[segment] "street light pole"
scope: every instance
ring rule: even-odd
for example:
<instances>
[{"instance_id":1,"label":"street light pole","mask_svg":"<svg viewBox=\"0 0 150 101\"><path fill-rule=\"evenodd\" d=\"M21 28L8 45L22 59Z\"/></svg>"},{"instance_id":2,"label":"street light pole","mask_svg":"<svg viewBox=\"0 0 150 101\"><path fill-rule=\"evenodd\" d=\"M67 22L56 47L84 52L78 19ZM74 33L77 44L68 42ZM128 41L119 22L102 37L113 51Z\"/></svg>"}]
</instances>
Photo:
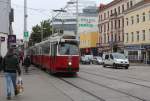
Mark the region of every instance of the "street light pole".
<instances>
[{"instance_id":1,"label":"street light pole","mask_svg":"<svg viewBox=\"0 0 150 101\"><path fill-rule=\"evenodd\" d=\"M41 22L41 41L43 41L43 28L44 22Z\"/></svg>"},{"instance_id":2,"label":"street light pole","mask_svg":"<svg viewBox=\"0 0 150 101\"><path fill-rule=\"evenodd\" d=\"M28 18L27 13L27 0L24 0L24 33L28 32L27 31L27 16ZM27 45L27 41L24 36L24 49L25 47L24 53L26 57L26 51Z\"/></svg>"},{"instance_id":3,"label":"street light pole","mask_svg":"<svg viewBox=\"0 0 150 101\"><path fill-rule=\"evenodd\" d=\"M79 22L78 21L79 17L78 12L79 14L78 2L79 4L78 0L76 0L76 21L77 19L76 24L76 35L77 33L76 38L79 42L80 41L79 37L78 26Z\"/></svg>"}]
</instances>

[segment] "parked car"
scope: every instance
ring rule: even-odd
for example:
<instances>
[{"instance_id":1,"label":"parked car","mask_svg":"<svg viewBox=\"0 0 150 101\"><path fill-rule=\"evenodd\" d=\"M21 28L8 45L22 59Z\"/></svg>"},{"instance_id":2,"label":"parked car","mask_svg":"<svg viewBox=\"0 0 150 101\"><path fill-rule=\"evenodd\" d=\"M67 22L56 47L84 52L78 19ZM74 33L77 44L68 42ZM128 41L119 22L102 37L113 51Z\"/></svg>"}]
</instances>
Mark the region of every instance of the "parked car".
<instances>
[{"instance_id":1,"label":"parked car","mask_svg":"<svg viewBox=\"0 0 150 101\"><path fill-rule=\"evenodd\" d=\"M92 62L92 64L103 64L103 62L102 57L96 56L97 57L93 57Z\"/></svg>"},{"instance_id":2,"label":"parked car","mask_svg":"<svg viewBox=\"0 0 150 101\"><path fill-rule=\"evenodd\" d=\"M109 66L113 66L114 68L123 67L126 69L130 68L129 67L129 61L124 54L118 53L105 53L107 54L103 54L103 67Z\"/></svg>"},{"instance_id":3,"label":"parked car","mask_svg":"<svg viewBox=\"0 0 150 101\"><path fill-rule=\"evenodd\" d=\"M84 55L84 57L88 58L91 62L93 58L93 55Z\"/></svg>"},{"instance_id":4,"label":"parked car","mask_svg":"<svg viewBox=\"0 0 150 101\"><path fill-rule=\"evenodd\" d=\"M91 62L91 61L88 57L82 56L81 57L80 62L83 64L90 64Z\"/></svg>"}]
</instances>

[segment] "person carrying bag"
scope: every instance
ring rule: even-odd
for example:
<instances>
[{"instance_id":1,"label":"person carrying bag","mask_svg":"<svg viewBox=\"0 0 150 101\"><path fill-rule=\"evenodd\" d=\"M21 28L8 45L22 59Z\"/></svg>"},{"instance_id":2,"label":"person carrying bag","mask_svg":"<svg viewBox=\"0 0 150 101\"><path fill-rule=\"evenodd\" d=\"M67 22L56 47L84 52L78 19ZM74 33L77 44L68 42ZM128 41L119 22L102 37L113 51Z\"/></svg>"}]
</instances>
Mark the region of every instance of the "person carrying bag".
<instances>
[{"instance_id":1,"label":"person carrying bag","mask_svg":"<svg viewBox=\"0 0 150 101\"><path fill-rule=\"evenodd\" d=\"M11 84L13 84L13 87L15 96L18 94L17 89L16 83L17 75L17 73L19 77L21 74L21 70L19 65L19 61L18 57L14 54L14 50L13 48L9 48L7 53L3 60L2 67L2 69L4 72L6 80L6 86L7 90L6 88L7 94L7 100L11 100L12 92Z\"/></svg>"}]
</instances>

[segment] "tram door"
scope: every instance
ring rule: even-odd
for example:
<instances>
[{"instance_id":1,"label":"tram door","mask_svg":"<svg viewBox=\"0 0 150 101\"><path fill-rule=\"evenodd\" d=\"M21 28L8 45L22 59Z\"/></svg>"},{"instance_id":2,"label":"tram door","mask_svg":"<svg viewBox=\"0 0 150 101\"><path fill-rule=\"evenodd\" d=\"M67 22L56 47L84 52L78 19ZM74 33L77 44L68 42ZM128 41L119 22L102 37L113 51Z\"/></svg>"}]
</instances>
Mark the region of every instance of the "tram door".
<instances>
[{"instance_id":1,"label":"tram door","mask_svg":"<svg viewBox=\"0 0 150 101\"><path fill-rule=\"evenodd\" d=\"M56 65L57 61L56 63L57 50L57 44L56 43L52 43L51 46L51 67L53 72L56 68Z\"/></svg>"}]
</instances>

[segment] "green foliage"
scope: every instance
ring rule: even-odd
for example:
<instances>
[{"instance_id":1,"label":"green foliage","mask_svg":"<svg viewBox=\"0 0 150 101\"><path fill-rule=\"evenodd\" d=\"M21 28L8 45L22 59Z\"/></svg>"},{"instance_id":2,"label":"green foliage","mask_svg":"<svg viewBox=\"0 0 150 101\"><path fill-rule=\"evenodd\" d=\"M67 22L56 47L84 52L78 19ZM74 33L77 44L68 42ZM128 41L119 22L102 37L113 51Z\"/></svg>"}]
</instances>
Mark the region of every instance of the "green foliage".
<instances>
[{"instance_id":1,"label":"green foliage","mask_svg":"<svg viewBox=\"0 0 150 101\"><path fill-rule=\"evenodd\" d=\"M52 26L50 24L50 20L45 20L41 22L39 26L38 24L34 26L33 26L29 41L29 46L33 45L33 44L41 42L42 41L41 37L42 39L41 35L42 37L42 30L43 32L43 39L49 37L52 33Z\"/></svg>"}]
</instances>

